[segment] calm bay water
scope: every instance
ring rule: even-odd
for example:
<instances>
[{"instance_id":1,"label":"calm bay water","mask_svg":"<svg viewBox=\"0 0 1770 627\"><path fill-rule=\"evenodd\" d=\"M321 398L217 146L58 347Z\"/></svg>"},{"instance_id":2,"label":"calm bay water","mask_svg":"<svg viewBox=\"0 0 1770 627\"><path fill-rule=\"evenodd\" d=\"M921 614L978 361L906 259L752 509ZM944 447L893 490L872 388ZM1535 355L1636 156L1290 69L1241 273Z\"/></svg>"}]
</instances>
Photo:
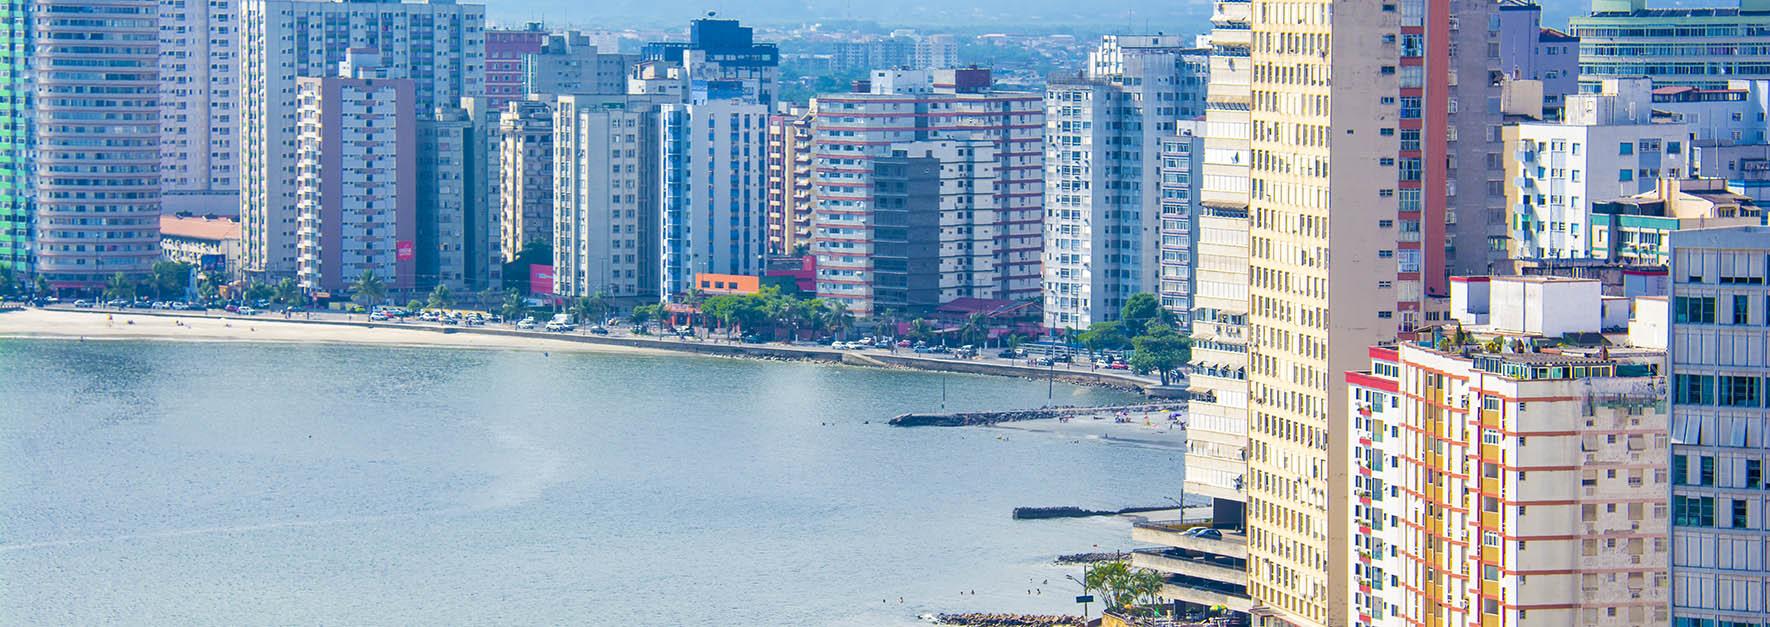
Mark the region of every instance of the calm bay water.
<instances>
[{"instance_id":1,"label":"calm bay water","mask_svg":"<svg viewBox=\"0 0 1770 627\"><path fill-rule=\"evenodd\" d=\"M0 624L422 624L887 625L912 623L918 613L946 611L1072 611L1075 589L1049 561L1055 554L1125 546L1128 526L1119 520L1011 521L1008 512L1021 504L1107 507L1154 504L1177 491L1178 453L1043 435L968 429L897 429L882 425L892 414L940 406L941 374L685 357L306 346L0 340ZM954 375L946 377L949 409L1028 407L1047 403L1045 382ZM1057 403L1094 404L1129 400L1124 393L1057 385Z\"/></svg>"}]
</instances>

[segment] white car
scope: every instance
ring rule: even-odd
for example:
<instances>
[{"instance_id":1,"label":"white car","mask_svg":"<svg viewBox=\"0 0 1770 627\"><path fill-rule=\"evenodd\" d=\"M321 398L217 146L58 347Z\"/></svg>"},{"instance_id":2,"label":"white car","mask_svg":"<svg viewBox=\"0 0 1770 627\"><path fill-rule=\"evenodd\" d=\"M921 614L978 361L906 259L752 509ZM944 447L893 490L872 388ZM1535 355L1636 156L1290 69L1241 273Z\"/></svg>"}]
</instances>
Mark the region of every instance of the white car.
<instances>
[{"instance_id":1,"label":"white car","mask_svg":"<svg viewBox=\"0 0 1770 627\"><path fill-rule=\"evenodd\" d=\"M516 329L531 330L536 327L536 322L531 318L526 318L516 323Z\"/></svg>"}]
</instances>

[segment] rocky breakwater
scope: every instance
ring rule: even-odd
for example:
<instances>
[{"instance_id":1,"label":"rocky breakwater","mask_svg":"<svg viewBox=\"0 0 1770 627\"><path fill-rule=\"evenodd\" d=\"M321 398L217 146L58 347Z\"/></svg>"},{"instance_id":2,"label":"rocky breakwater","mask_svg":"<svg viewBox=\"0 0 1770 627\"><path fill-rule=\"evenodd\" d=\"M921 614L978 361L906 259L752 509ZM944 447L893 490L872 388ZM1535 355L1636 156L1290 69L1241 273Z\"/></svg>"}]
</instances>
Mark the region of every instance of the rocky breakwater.
<instances>
[{"instance_id":1,"label":"rocky breakwater","mask_svg":"<svg viewBox=\"0 0 1770 627\"><path fill-rule=\"evenodd\" d=\"M1131 416L1157 412L1184 411L1186 402L1166 402L1130 405L1082 407L1069 406L1032 409L974 412L930 413L907 413L892 418L888 423L894 426L909 427L937 426L942 427L986 426L1004 422L1049 419L1116 416L1121 415Z\"/></svg>"},{"instance_id":2,"label":"rocky breakwater","mask_svg":"<svg viewBox=\"0 0 1770 627\"><path fill-rule=\"evenodd\" d=\"M1086 624L1086 620L1080 617L1065 615L1042 615L999 613L941 613L936 618L936 624L976 627L1079 627Z\"/></svg>"}]
</instances>

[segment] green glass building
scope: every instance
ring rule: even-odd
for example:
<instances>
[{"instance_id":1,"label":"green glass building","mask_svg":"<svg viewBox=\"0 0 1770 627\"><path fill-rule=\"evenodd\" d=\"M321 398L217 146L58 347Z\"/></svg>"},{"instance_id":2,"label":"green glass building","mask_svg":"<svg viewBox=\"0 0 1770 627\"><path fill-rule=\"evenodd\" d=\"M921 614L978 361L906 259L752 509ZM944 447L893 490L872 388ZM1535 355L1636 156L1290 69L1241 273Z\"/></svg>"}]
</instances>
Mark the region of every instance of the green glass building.
<instances>
[{"instance_id":1,"label":"green glass building","mask_svg":"<svg viewBox=\"0 0 1770 627\"><path fill-rule=\"evenodd\" d=\"M1657 85L1685 85L1707 89L1726 88L1728 80L1770 79L1770 0L1741 0L1738 8L1647 8L1645 0L1593 0L1591 15L1569 19L1569 33L1580 40L1580 87L1583 92L1595 92L1606 78L1651 77Z\"/></svg>"},{"instance_id":2,"label":"green glass building","mask_svg":"<svg viewBox=\"0 0 1770 627\"><path fill-rule=\"evenodd\" d=\"M22 276L32 271L34 258L32 239L34 217L31 169L33 144L32 96L30 59L32 24L29 0L0 0L0 271Z\"/></svg>"}]
</instances>

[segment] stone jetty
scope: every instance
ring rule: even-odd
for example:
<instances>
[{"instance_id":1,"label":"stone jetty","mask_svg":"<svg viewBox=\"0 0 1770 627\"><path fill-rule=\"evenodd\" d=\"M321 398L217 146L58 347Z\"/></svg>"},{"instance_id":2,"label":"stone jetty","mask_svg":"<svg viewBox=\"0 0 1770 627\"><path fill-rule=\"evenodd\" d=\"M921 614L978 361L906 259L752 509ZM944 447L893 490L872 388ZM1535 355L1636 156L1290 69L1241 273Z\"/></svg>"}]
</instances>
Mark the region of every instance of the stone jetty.
<instances>
[{"instance_id":1,"label":"stone jetty","mask_svg":"<svg viewBox=\"0 0 1770 627\"><path fill-rule=\"evenodd\" d=\"M1060 418L1107 417L1122 414L1130 416L1139 416L1145 413L1184 411L1186 406L1185 402L1160 402L1143 404L1112 406L1067 406L1020 410L938 413L907 413L892 418L888 423L894 426L909 427L938 426L942 427L985 426L1006 422Z\"/></svg>"},{"instance_id":2,"label":"stone jetty","mask_svg":"<svg viewBox=\"0 0 1770 627\"><path fill-rule=\"evenodd\" d=\"M1080 627L1086 624L1085 619L1076 616L1062 615L1043 615L1000 613L942 613L937 616L936 624L972 627Z\"/></svg>"}]
</instances>

